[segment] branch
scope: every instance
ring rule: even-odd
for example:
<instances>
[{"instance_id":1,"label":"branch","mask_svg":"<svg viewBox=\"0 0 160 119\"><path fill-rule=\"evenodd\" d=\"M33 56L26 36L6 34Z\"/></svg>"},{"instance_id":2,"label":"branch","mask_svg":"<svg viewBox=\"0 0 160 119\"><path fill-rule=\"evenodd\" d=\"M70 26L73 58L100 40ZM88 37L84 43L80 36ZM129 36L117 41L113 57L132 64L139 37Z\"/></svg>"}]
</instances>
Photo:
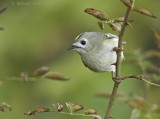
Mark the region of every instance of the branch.
<instances>
[{"instance_id":1,"label":"branch","mask_svg":"<svg viewBox=\"0 0 160 119\"><path fill-rule=\"evenodd\" d=\"M128 7L125 15L125 19L124 19L121 31L119 33L119 38L118 49L119 49L121 50L117 51L117 56L116 71L116 79L118 80L115 80L114 86L113 88L111 97L108 105L104 119L109 119L110 117L111 108L112 108L114 101L114 99L116 95L118 87L121 81L122 80L120 75L121 63L121 52L122 48L123 38L124 33L127 22L128 17L131 10L131 9L132 8Z\"/></svg>"}]
</instances>

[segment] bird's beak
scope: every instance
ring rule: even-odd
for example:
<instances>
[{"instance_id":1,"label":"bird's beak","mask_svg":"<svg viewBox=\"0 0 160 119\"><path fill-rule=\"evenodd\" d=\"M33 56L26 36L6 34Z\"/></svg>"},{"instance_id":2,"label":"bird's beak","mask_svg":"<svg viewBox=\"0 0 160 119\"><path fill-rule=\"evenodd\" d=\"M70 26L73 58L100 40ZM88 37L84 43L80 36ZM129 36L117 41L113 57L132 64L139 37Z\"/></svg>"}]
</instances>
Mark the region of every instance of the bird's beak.
<instances>
[{"instance_id":1,"label":"bird's beak","mask_svg":"<svg viewBox=\"0 0 160 119\"><path fill-rule=\"evenodd\" d=\"M69 46L68 50L76 49L77 48L81 48L79 47L74 45L70 47Z\"/></svg>"}]
</instances>

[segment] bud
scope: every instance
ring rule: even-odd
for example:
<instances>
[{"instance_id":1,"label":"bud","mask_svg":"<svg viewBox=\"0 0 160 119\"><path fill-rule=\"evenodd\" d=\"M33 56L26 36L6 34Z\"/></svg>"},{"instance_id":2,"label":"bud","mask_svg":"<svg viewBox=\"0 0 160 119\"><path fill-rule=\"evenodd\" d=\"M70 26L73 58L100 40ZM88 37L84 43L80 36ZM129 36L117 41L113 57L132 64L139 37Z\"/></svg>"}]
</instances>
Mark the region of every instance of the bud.
<instances>
[{"instance_id":1,"label":"bud","mask_svg":"<svg viewBox=\"0 0 160 119\"><path fill-rule=\"evenodd\" d=\"M53 104L54 108L57 109L58 112L61 112L62 111L64 106L62 104L56 103L58 104Z\"/></svg>"},{"instance_id":2,"label":"bud","mask_svg":"<svg viewBox=\"0 0 160 119\"><path fill-rule=\"evenodd\" d=\"M83 113L86 115L93 114L97 114L97 111L95 109L89 108L87 109L85 109Z\"/></svg>"},{"instance_id":3,"label":"bud","mask_svg":"<svg viewBox=\"0 0 160 119\"><path fill-rule=\"evenodd\" d=\"M30 111L23 114L30 116L35 116L36 110L34 110Z\"/></svg>"},{"instance_id":4,"label":"bud","mask_svg":"<svg viewBox=\"0 0 160 119\"><path fill-rule=\"evenodd\" d=\"M55 80L65 81L70 80L66 78L61 75L61 74L53 72L51 72L49 73L43 77L48 79Z\"/></svg>"},{"instance_id":5,"label":"bud","mask_svg":"<svg viewBox=\"0 0 160 119\"><path fill-rule=\"evenodd\" d=\"M39 113L42 112L50 112L50 109L48 108L46 108L42 106L41 106L37 109L37 113L38 111Z\"/></svg>"},{"instance_id":6,"label":"bud","mask_svg":"<svg viewBox=\"0 0 160 119\"><path fill-rule=\"evenodd\" d=\"M43 67L42 67L36 70L33 74L33 76L36 76L34 77L38 76L42 76L47 73L50 69L51 68L45 66Z\"/></svg>"}]
</instances>

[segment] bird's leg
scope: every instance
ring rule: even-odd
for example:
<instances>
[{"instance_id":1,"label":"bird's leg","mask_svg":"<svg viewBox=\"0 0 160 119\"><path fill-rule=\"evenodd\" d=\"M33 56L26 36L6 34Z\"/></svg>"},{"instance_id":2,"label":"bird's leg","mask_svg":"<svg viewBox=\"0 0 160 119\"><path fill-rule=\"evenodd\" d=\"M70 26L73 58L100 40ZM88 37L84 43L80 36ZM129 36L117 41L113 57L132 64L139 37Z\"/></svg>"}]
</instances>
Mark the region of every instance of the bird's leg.
<instances>
[{"instance_id":1,"label":"bird's leg","mask_svg":"<svg viewBox=\"0 0 160 119\"><path fill-rule=\"evenodd\" d=\"M111 71L112 79L114 78L114 73L115 72Z\"/></svg>"}]
</instances>

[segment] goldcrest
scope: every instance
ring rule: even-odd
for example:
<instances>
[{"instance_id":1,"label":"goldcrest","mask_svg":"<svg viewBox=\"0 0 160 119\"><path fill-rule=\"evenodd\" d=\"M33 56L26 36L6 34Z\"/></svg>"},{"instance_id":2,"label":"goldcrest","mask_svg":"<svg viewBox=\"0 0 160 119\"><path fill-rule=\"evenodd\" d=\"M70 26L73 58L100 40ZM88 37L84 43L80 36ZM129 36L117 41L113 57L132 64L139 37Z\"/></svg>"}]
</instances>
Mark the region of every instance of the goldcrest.
<instances>
[{"instance_id":1,"label":"goldcrest","mask_svg":"<svg viewBox=\"0 0 160 119\"><path fill-rule=\"evenodd\" d=\"M77 37L73 43L73 45L67 50L74 50L78 52L80 54L82 61L86 67L87 67L91 70L95 72L115 72L115 70L116 66L112 64L116 63L117 58L117 54L116 53L113 49L113 48L118 47L118 36L110 34L111 33L95 32L86 32L82 33L78 36ZM123 53L122 51L122 57L121 57L123 60Z\"/></svg>"}]
</instances>

